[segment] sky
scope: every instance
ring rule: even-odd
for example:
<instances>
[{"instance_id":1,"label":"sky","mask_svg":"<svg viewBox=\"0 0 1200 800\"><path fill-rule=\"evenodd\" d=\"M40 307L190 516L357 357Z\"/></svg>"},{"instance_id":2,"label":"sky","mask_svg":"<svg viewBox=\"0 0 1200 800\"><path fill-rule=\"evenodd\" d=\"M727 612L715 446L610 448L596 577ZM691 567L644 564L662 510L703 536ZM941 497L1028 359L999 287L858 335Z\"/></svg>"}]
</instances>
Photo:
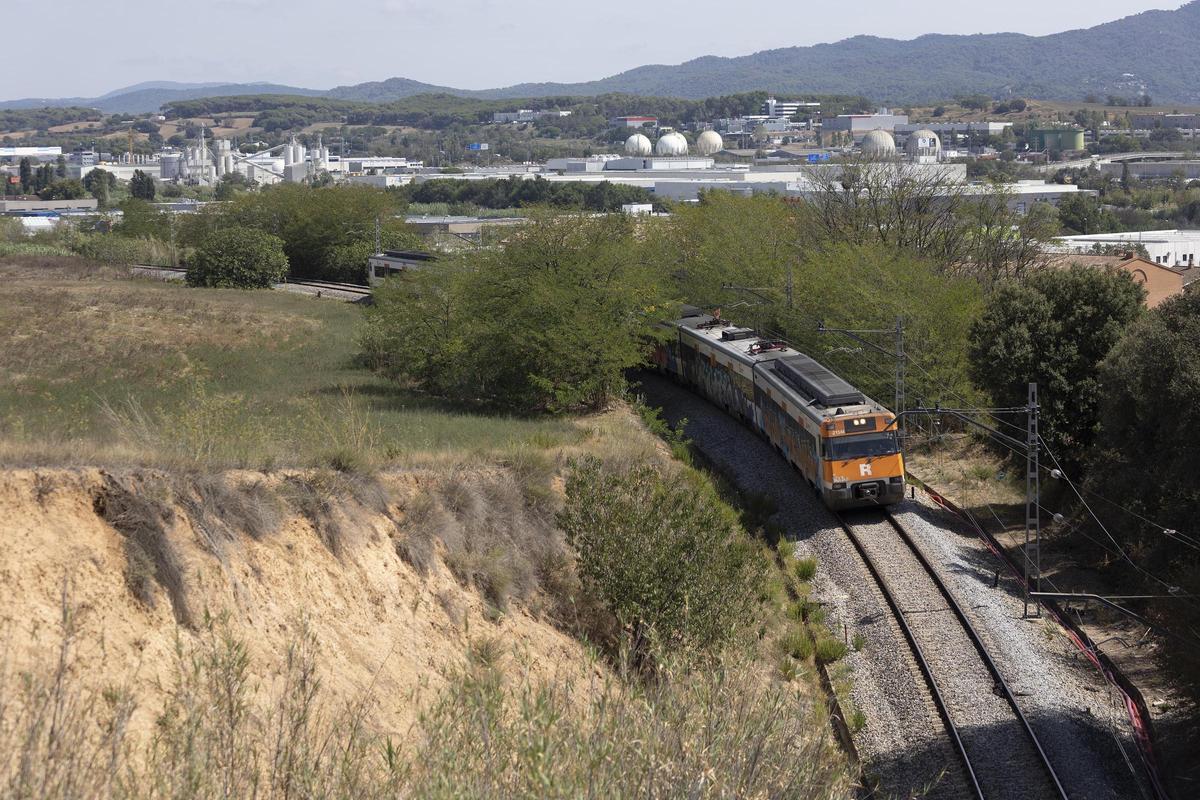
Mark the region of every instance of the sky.
<instances>
[{"instance_id":1,"label":"sky","mask_svg":"<svg viewBox=\"0 0 1200 800\"><path fill-rule=\"evenodd\" d=\"M1090 0L987 0L931 3L928 15L912 10L918 4L893 0L856 0L844 3L797 2L747 6L752 11L740 16L719 0L660 0L633 5L557 0L122 0L116 3L73 0L0 0L0 17L19 22L22 32L5 37L4 68L0 70L0 98L97 96L127 85L154 80L193 82L273 82L318 89L396 77L467 89L495 88L529 81L573 82L596 79L649 63L673 64L704 55L737 56L773 48L830 42L861 34L907 39L927 33L983 33L1010 31L1039 35L1094 25L1153 8L1175 8L1184 1Z\"/></svg>"}]
</instances>

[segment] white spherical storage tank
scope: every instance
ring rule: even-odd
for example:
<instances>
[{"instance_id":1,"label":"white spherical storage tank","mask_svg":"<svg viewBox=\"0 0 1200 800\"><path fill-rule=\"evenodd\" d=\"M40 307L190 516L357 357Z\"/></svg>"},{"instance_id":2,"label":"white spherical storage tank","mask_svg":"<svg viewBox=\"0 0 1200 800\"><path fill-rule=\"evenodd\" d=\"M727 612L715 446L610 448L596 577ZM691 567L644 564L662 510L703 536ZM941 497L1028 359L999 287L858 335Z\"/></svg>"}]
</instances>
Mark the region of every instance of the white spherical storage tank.
<instances>
[{"instance_id":1,"label":"white spherical storage tank","mask_svg":"<svg viewBox=\"0 0 1200 800\"><path fill-rule=\"evenodd\" d=\"M720 135L716 132L712 130L705 130L699 136L696 142L696 152L701 155L706 156L712 155L723 149L723 141Z\"/></svg>"},{"instance_id":2,"label":"white spherical storage tank","mask_svg":"<svg viewBox=\"0 0 1200 800\"><path fill-rule=\"evenodd\" d=\"M624 148L626 154L632 156L647 156L651 155L653 151L651 141L644 135L639 133L635 133L626 140Z\"/></svg>"},{"instance_id":3,"label":"white spherical storage tank","mask_svg":"<svg viewBox=\"0 0 1200 800\"><path fill-rule=\"evenodd\" d=\"M660 156L685 156L688 152L688 145L687 141L683 135L677 132L670 132L661 137L658 141L655 150L656 154Z\"/></svg>"},{"instance_id":4,"label":"white spherical storage tank","mask_svg":"<svg viewBox=\"0 0 1200 800\"><path fill-rule=\"evenodd\" d=\"M864 155L870 157L890 157L896 155L896 146L892 135L886 131L880 130L872 130L866 134L861 144L861 150Z\"/></svg>"}]
</instances>

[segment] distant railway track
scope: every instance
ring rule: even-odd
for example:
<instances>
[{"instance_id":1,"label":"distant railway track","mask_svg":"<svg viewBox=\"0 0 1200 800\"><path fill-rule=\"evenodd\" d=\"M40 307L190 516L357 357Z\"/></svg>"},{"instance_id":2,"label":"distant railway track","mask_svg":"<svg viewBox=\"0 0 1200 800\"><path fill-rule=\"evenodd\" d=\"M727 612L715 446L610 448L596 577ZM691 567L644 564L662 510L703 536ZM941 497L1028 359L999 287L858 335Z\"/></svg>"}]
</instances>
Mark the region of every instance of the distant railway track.
<instances>
[{"instance_id":1,"label":"distant railway track","mask_svg":"<svg viewBox=\"0 0 1200 800\"><path fill-rule=\"evenodd\" d=\"M939 574L901 524L887 511L837 515L843 528L888 603L924 677L932 699L963 769L963 790L982 800L1030 800L1034 798L1069 798L1040 741L982 639ZM945 604L945 608L929 607L932 597Z\"/></svg>"},{"instance_id":2,"label":"distant railway track","mask_svg":"<svg viewBox=\"0 0 1200 800\"><path fill-rule=\"evenodd\" d=\"M367 296L371 295L372 291L371 287L357 284L342 283L322 281L300 280L290 280L285 283L292 285L306 286L322 290L335 291L358 295Z\"/></svg>"},{"instance_id":3,"label":"distant railway track","mask_svg":"<svg viewBox=\"0 0 1200 800\"><path fill-rule=\"evenodd\" d=\"M321 292L339 292L350 295L365 297L372 295L371 287L357 284L310 280L290 280L280 285L302 286L311 288ZM135 272L144 274L165 273L172 275L182 275L186 273L186 269L181 268L150 265L134 265L131 269Z\"/></svg>"}]
</instances>

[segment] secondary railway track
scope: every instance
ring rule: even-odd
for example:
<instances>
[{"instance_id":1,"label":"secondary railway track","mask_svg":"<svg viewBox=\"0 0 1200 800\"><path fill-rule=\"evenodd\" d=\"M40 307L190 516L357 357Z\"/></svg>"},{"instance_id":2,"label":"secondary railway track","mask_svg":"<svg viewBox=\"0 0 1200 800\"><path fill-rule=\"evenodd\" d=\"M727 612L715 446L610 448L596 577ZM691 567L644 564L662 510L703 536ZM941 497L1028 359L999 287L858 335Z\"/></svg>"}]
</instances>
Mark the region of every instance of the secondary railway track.
<instances>
[{"instance_id":1,"label":"secondary railway track","mask_svg":"<svg viewBox=\"0 0 1200 800\"><path fill-rule=\"evenodd\" d=\"M887 511L838 514L841 525L888 603L921 671L962 767L963 791L982 800L1031 800L1069 797L1036 734L984 642L944 581L906 530Z\"/></svg>"},{"instance_id":2,"label":"secondary railway track","mask_svg":"<svg viewBox=\"0 0 1200 800\"><path fill-rule=\"evenodd\" d=\"M311 280L292 280L283 285L301 286L308 287L319 292L338 292L348 295L366 297L372 294L371 287L356 284ZM164 277L169 276L183 276L186 272L184 268L146 265L136 265L132 268L135 273L144 275Z\"/></svg>"}]
</instances>

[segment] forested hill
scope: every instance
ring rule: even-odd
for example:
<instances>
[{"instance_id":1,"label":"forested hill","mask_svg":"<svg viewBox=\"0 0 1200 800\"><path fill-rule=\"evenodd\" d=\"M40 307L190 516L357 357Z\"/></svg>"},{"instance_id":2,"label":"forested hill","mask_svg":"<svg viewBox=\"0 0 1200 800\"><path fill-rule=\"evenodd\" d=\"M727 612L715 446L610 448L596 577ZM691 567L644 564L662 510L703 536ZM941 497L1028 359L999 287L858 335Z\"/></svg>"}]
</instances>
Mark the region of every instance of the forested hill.
<instances>
[{"instance_id":1,"label":"forested hill","mask_svg":"<svg viewBox=\"0 0 1200 800\"><path fill-rule=\"evenodd\" d=\"M703 57L675 66L647 65L594 82L578 84L525 84L485 93L494 97L618 92L664 96L699 97L759 89L781 93L804 92L859 94L894 103L935 101L966 93L1011 94L1044 99L1079 100L1089 94L1129 96L1145 90L1158 102L1200 102L1200 50L1195 44L1200 35L1200 0L1195 0L1174 11L1150 11L1090 28L1037 37L1019 34L929 35L908 41L861 36L831 44L770 50L735 58Z\"/></svg>"},{"instance_id":2,"label":"forested hill","mask_svg":"<svg viewBox=\"0 0 1200 800\"><path fill-rule=\"evenodd\" d=\"M182 84L166 81L145 83L116 90L97 98L30 98L0 101L0 110L13 110L49 107L80 107L96 109L105 113L121 113L138 114L155 112L168 103L208 97L277 94L282 95L319 96L326 95L324 91L268 83L210 84Z\"/></svg>"},{"instance_id":3,"label":"forested hill","mask_svg":"<svg viewBox=\"0 0 1200 800\"><path fill-rule=\"evenodd\" d=\"M97 108L105 112L144 113L173 101L234 95L289 94L382 104L421 94L438 93L481 99L499 99L616 93L696 99L753 91L770 91L782 94L826 94L859 95L894 104L943 100L964 94L1012 95L1044 99L1081 100L1089 95L1129 97L1147 92L1156 103L1200 103L1200 47L1200 0L1195 0L1173 11L1149 11L1094 27L1038 37L1009 33L968 35L928 35L907 41L861 36L830 44L776 49L734 58L706 56L677 65L647 65L595 81L580 83L531 83L480 91L448 88L397 77L322 91L264 84L240 84L208 86L157 84L120 90L100 98L43 99L0 102L0 109L71 105Z\"/></svg>"}]
</instances>

